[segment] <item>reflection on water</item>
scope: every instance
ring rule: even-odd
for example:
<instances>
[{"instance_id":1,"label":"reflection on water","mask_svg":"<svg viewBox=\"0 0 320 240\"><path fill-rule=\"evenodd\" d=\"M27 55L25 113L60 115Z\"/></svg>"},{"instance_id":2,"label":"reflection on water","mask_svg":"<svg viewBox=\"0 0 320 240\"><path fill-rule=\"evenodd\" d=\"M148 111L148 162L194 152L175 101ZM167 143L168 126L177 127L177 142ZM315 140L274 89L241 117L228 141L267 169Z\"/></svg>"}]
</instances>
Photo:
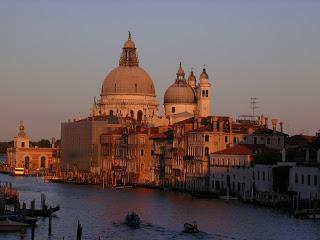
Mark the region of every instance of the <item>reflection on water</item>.
<instances>
[{"instance_id":1,"label":"reflection on water","mask_svg":"<svg viewBox=\"0 0 320 240\"><path fill-rule=\"evenodd\" d=\"M52 220L53 226L53 234L50 239L53 240L57 239L61 240L63 236L67 239L75 239L78 218L83 226L83 239L98 239L99 235L103 239L140 239L175 239L179 240L190 239L220 239L224 240L265 239L319 239L320 229L320 222L298 220L271 210L243 204L238 202L227 202L213 199L207 200L203 199L193 200L186 194L161 192L156 190L130 188L126 189L107 189L103 190L99 187L48 183L43 183L40 178L24 177L15 178L0 174L0 181L11 181L14 187L20 191L20 197L29 207L31 199L36 199L36 205L40 208L40 192L46 193L47 202L52 205L60 204L61 209ZM133 211L138 213L142 220L142 229L132 229L122 224L127 213ZM48 225L48 219L41 219L36 229L36 239L47 239ZM184 223L197 221L200 233L192 235L182 232ZM0 235L0 239L19 239L19 235L14 233ZM25 239L30 239L30 229L25 233Z\"/></svg>"}]
</instances>

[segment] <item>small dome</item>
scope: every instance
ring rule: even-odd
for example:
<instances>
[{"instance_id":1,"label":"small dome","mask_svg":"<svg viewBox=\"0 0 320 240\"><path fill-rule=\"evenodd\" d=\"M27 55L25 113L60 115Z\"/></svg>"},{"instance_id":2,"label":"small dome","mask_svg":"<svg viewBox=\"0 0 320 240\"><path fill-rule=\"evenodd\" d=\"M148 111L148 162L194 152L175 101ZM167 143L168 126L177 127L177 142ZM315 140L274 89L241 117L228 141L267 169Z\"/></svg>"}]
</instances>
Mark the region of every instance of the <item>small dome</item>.
<instances>
[{"instance_id":1,"label":"small dome","mask_svg":"<svg viewBox=\"0 0 320 240\"><path fill-rule=\"evenodd\" d=\"M124 48L135 48L135 43L130 39L128 40L124 43L123 49Z\"/></svg>"},{"instance_id":2,"label":"small dome","mask_svg":"<svg viewBox=\"0 0 320 240\"><path fill-rule=\"evenodd\" d=\"M128 39L125 43L124 42L123 48L135 48L135 44L131 39L131 32L129 32Z\"/></svg>"},{"instance_id":3,"label":"small dome","mask_svg":"<svg viewBox=\"0 0 320 240\"><path fill-rule=\"evenodd\" d=\"M166 91L164 97L164 104L171 103L179 103L194 104L196 103L196 99L194 91L190 85L185 82L187 81L177 81L169 87Z\"/></svg>"},{"instance_id":4,"label":"small dome","mask_svg":"<svg viewBox=\"0 0 320 240\"><path fill-rule=\"evenodd\" d=\"M200 79L208 79L208 73L207 75L206 70L204 67L203 70L200 76Z\"/></svg>"},{"instance_id":5,"label":"small dome","mask_svg":"<svg viewBox=\"0 0 320 240\"><path fill-rule=\"evenodd\" d=\"M191 82L196 82L196 78L192 70L188 78L188 80L189 84Z\"/></svg>"}]
</instances>

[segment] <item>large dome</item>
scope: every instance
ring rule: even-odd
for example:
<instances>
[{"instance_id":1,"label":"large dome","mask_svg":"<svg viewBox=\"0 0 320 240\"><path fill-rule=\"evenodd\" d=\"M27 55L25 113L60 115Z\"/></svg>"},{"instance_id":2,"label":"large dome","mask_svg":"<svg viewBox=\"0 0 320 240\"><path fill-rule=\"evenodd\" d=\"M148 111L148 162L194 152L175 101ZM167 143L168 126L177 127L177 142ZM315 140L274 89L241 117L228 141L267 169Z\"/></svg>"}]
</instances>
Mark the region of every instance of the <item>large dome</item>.
<instances>
[{"instance_id":1,"label":"large dome","mask_svg":"<svg viewBox=\"0 0 320 240\"><path fill-rule=\"evenodd\" d=\"M194 104L196 103L196 99L194 91L190 85L184 81L177 81L169 87L166 91L164 97L164 102L165 104L170 103L179 103Z\"/></svg>"},{"instance_id":2,"label":"large dome","mask_svg":"<svg viewBox=\"0 0 320 240\"><path fill-rule=\"evenodd\" d=\"M152 79L151 78L148 73L138 66L119 66L112 70L107 76L104 81L101 94L102 96L112 94L123 94L138 95L142 95L155 96L155 91Z\"/></svg>"}]
</instances>

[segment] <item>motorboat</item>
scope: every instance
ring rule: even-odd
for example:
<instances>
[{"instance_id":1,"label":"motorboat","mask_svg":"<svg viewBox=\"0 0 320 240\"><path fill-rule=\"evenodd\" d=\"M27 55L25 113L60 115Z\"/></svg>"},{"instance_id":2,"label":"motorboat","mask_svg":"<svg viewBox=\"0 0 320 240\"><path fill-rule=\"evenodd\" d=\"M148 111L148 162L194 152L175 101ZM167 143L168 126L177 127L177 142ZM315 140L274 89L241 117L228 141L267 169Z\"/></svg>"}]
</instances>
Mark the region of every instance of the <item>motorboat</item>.
<instances>
[{"instance_id":1,"label":"motorboat","mask_svg":"<svg viewBox=\"0 0 320 240\"><path fill-rule=\"evenodd\" d=\"M192 224L188 223L185 223L184 226L184 232L187 233L199 233L199 231L196 223Z\"/></svg>"},{"instance_id":2,"label":"motorboat","mask_svg":"<svg viewBox=\"0 0 320 240\"><path fill-rule=\"evenodd\" d=\"M140 228L141 220L137 213L131 212L133 213L128 213L125 220L126 225L130 226L129 227L137 229Z\"/></svg>"},{"instance_id":3,"label":"motorboat","mask_svg":"<svg viewBox=\"0 0 320 240\"><path fill-rule=\"evenodd\" d=\"M3 220L0 220L0 231L22 231L29 225L24 223L13 221L11 221L11 220L7 218Z\"/></svg>"}]
</instances>

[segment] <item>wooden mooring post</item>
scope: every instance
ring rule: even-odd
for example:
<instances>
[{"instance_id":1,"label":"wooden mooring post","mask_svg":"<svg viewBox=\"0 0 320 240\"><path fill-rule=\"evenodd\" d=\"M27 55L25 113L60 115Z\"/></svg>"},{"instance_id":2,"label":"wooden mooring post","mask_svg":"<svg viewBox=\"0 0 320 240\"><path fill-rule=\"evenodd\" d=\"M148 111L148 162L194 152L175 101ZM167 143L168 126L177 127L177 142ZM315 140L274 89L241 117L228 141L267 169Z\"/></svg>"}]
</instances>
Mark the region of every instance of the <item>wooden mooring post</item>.
<instances>
[{"instance_id":1,"label":"wooden mooring post","mask_svg":"<svg viewBox=\"0 0 320 240\"><path fill-rule=\"evenodd\" d=\"M52 209L50 206L49 211L49 219L48 232L48 236L51 236L52 234Z\"/></svg>"},{"instance_id":2,"label":"wooden mooring post","mask_svg":"<svg viewBox=\"0 0 320 240\"><path fill-rule=\"evenodd\" d=\"M82 236L82 227L79 220L78 219L77 232L77 236L76 240L81 240Z\"/></svg>"},{"instance_id":3,"label":"wooden mooring post","mask_svg":"<svg viewBox=\"0 0 320 240\"><path fill-rule=\"evenodd\" d=\"M34 240L35 234L35 224L32 224L31 235L31 240Z\"/></svg>"}]
</instances>

